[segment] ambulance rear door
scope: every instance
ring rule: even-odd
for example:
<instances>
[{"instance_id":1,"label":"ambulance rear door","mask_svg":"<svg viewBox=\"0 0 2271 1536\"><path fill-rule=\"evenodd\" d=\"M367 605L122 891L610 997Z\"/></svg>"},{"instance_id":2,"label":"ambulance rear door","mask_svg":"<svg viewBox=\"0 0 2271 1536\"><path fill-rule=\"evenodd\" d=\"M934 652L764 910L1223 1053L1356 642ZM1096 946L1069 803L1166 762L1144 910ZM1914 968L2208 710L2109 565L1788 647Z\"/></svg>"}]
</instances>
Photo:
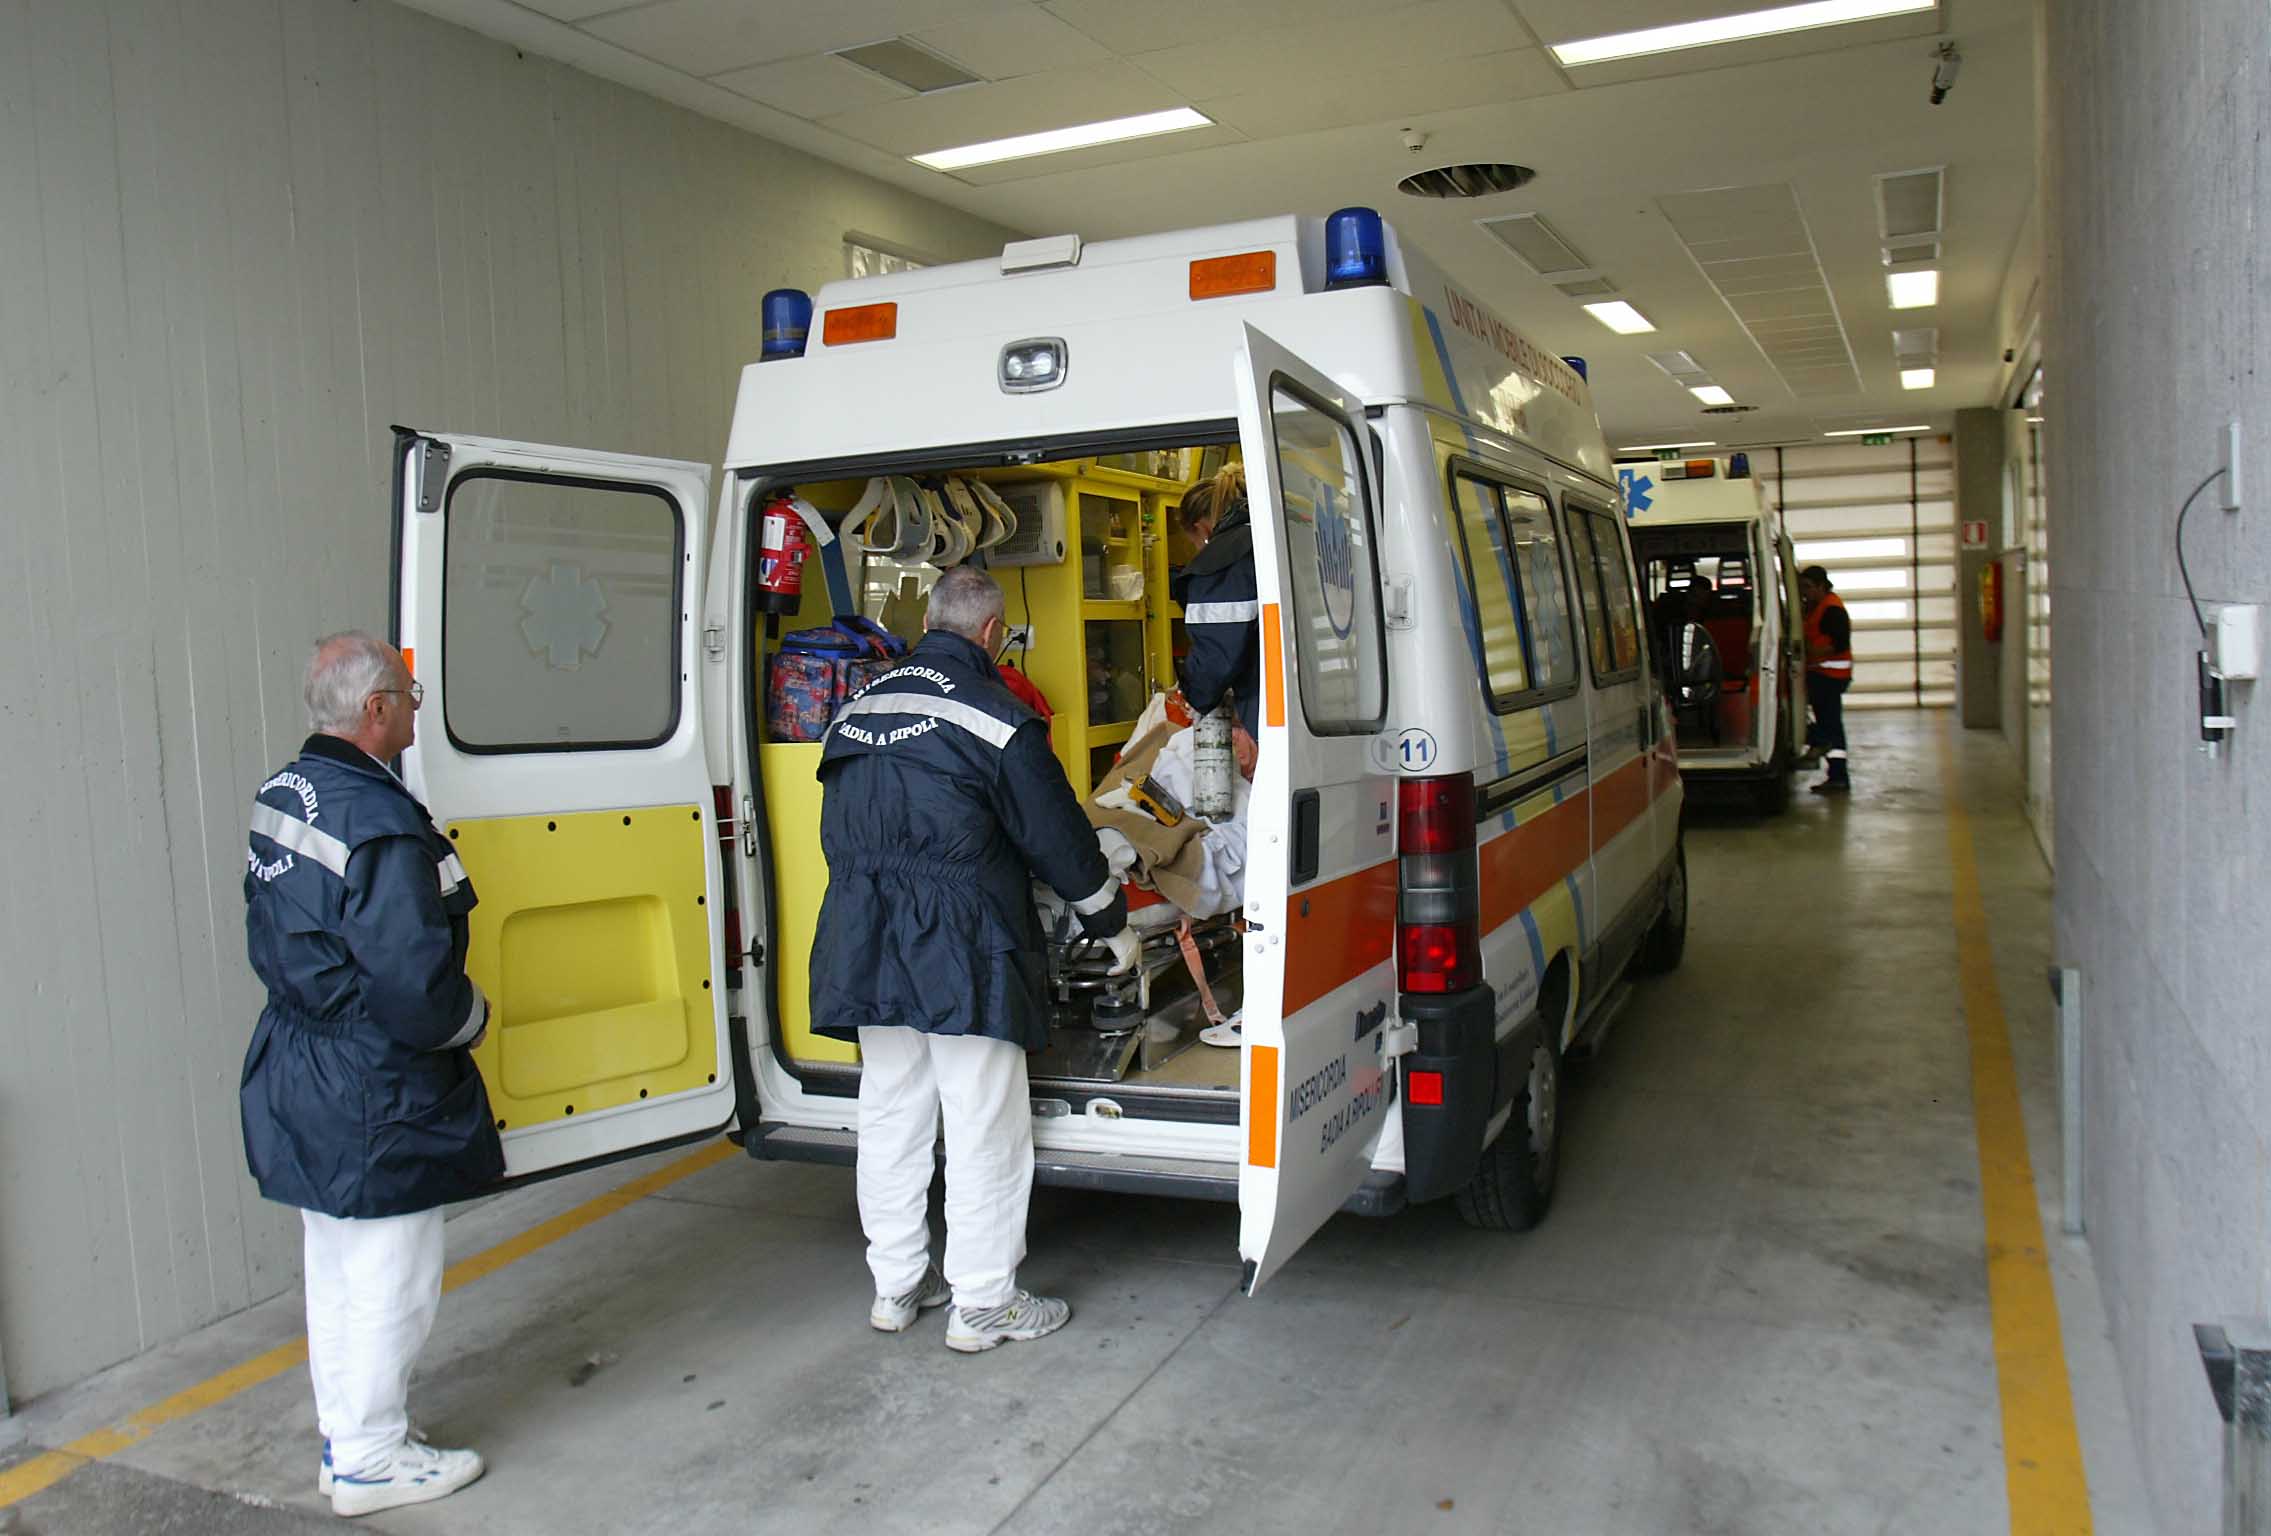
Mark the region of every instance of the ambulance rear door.
<instances>
[{"instance_id":1,"label":"ambulance rear door","mask_svg":"<svg viewBox=\"0 0 2271 1536\"><path fill-rule=\"evenodd\" d=\"M1363 1185L1381 1129L1394 1107L1395 1073L1385 1054L1393 995L1397 876L1394 843L1396 792L1376 743L1388 716L1387 673L1379 569L1380 498L1363 410L1352 395L1249 325L1235 367L1255 548L1263 684L1261 749L1249 817L1240 1201L1244 1289L1254 1292Z\"/></svg>"},{"instance_id":2,"label":"ambulance rear door","mask_svg":"<svg viewBox=\"0 0 2271 1536\"><path fill-rule=\"evenodd\" d=\"M722 868L697 687L709 471L700 464L397 430L396 627L424 696L403 776L453 842L475 888L467 969L491 1000L488 1036L476 1054L503 1137L509 1179L542 1174L724 1130L735 1110L722 966Z\"/></svg>"}]
</instances>

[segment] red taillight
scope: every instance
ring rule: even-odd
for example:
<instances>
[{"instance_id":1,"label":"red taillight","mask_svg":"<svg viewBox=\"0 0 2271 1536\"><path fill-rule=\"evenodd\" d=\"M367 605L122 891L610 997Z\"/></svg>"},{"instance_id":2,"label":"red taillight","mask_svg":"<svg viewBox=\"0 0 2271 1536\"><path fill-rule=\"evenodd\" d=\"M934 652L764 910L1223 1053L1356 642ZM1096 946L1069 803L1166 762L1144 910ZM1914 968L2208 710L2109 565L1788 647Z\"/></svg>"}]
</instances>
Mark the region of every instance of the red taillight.
<instances>
[{"instance_id":1,"label":"red taillight","mask_svg":"<svg viewBox=\"0 0 2271 1536\"><path fill-rule=\"evenodd\" d=\"M1405 992L1441 994L1481 985L1475 789L1470 775L1406 779L1399 783L1399 983Z\"/></svg>"},{"instance_id":2,"label":"red taillight","mask_svg":"<svg viewBox=\"0 0 2271 1536\"><path fill-rule=\"evenodd\" d=\"M1406 1102L1413 1105L1440 1106L1443 1102L1443 1074L1438 1071L1412 1071L1407 1074L1405 1088Z\"/></svg>"},{"instance_id":3,"label":"red taillight","mask_svg":"<svg viewBox=\"0 0 2271 1536\"><path fill-rule=\"evenodd\" d=\"M1475 789L1470 775L1405 779L1398 784L1400 821L1399 851L1406 855L1472 851L1476 845Z\"/></svg>"}]
</instances>

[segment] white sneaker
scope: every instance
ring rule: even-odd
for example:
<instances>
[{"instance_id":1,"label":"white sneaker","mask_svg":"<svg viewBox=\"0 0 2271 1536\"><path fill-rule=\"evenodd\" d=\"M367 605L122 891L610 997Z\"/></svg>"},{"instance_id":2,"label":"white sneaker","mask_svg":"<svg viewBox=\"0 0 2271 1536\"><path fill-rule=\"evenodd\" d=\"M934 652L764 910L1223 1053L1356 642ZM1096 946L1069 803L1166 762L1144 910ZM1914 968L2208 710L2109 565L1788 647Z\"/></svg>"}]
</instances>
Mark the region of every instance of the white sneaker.
<instances>
[{"instance_id":1,"label":"white sneaker","mask_svg":"<svg viewBox=\"0 0 2271 1536\"><path fill-rule=\"evenodd\" d=\"M984 1352L1006 1342L1026 1342L1038 1339L1063 1327L1071 1317L1070 1305L1061 1299L1041 1297L1020 1290L1007 1305L989 1309L969 1309L957 1305L950 1311L946 1342L949 1348L966 1353Z\"/></svg>"},{"instance_id":2,"label":"white sneaker","mask_svg":"<svg viewBox=\"0 0 2271 1536\"><path fill-rule=\"evenodd\" d=\"M377 1469L353 1476L335 1474L331 1496L333 1513L344 1518L441 1499L479 1479L486 1469L482 1457L471 1449L438 1449L410 1439L396 1448L387 1462Z\"/></svg>"},{"instance_id":3,"label":"white sneaker","mask_svg":"<svg viewBox=\"0 0 2271 1536\"><path fill-rule=\"evenodd\" d=\"M923 1276L914 1289L901 1295L889 1297L878 1295L871 1308L870 1323L877 1331L894 1332L904 1331L915 1323L921 1311L944 1305L951 1300L952 1292L938 1268L933 1264L926 1266Z\"/></svg>"},{"instance_id":4,"label":"white sneaker","mask_svg":"<svg viewBox=\"0 0 2271 1536\"><path fill-rule=\"evenodd\" d=\"M323 1442L317 1482L318 1497L329 1499L334 1490L335 1482L331 1441L327 1437Z\"/></svg>"}]
</instances>

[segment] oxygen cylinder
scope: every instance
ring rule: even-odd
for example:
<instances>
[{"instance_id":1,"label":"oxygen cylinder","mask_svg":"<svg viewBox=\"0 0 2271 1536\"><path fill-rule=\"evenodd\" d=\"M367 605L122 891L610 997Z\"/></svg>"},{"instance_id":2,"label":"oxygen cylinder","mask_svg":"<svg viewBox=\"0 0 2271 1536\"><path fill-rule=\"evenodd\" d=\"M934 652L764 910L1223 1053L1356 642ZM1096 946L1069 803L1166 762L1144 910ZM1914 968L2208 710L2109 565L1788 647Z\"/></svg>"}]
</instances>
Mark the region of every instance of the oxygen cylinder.
<instances>
[{"instance_id":1,"label":"oxygen cylinder","mask_svg":"<svg viewBox=\"0 0 2271 1536\"><path fill-rule=\"evenodd\" d=\"M1233 745L1233 721L1226 704L1197 717L1194 724L1194 781L1191 811L1209 821L1227 820L1235 809L1234 784L1238 773Z\"/></svg>"}]
</instances>

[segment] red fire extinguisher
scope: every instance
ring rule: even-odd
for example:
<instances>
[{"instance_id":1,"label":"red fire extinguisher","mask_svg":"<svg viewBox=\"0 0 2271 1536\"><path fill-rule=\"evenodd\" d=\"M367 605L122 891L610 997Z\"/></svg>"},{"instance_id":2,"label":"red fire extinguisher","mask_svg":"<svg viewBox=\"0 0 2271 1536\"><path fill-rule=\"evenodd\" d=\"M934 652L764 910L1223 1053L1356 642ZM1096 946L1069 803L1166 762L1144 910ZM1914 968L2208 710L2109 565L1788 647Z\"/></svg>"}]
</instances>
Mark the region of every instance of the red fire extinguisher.
<instances>
[{"instance_id":1,"label":"red fire extinguisher","mask_svg":"<svg viewBox=\"0 0 2271 1536\"><path fill-rule=\"evenodd\" d=\"M771 614L794 613L800 609L803 568L812 548L805 522L786 494L769 503L762 514L759 563L755 603L759 611Z\"/></svg>"}]
</instances>

